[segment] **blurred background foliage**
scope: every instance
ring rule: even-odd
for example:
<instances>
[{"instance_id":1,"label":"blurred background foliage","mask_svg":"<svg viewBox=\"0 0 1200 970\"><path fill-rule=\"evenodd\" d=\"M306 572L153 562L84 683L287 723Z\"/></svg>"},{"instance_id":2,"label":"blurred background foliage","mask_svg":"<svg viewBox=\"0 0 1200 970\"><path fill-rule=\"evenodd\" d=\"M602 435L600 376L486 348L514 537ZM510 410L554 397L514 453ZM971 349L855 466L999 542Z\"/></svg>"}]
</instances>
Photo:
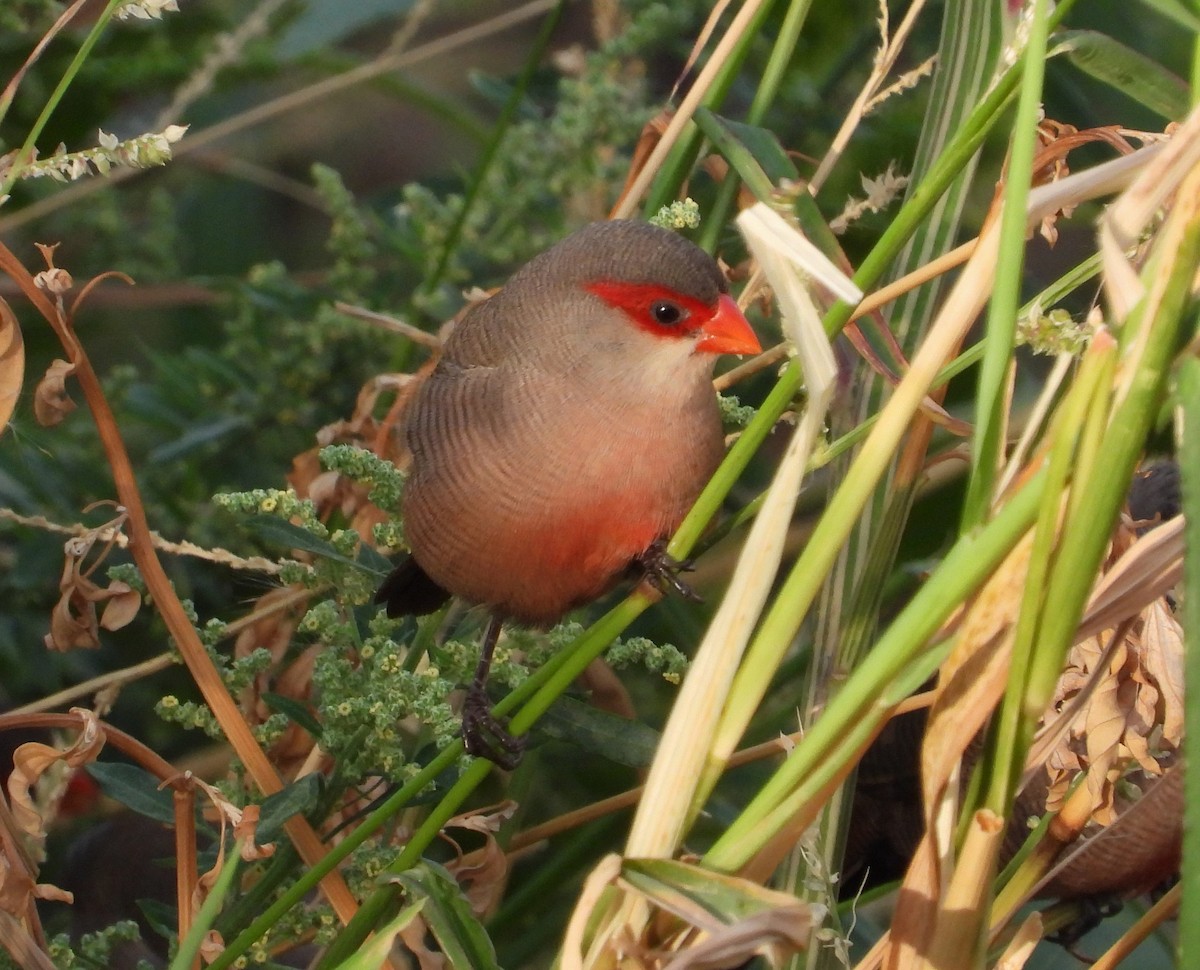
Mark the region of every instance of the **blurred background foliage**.
<instances>
[{"instance_id":1,"label":"blurred background foliage","mask_svg":"<svg viewBox=\"0 0 1200 970\"><path fill-rule=\"evenodd\" d=\"M295 456L313 446L318 429L350 414L363 382L381 372L412 369L424 357L415 345L335 310L339 300L397 316L433 331L461 305L464 287L497 285L516 266L575 226L605 216L619 194L639 132L665 103L712 5L704 0L571 2L533 71L451 254L444 252L470 183L547 14L502 0L297 0L181 2L182 11L158 23L125 23L106 31L45 131L40 152L91 146L98 128L124 139L174 122L191 126L167 167L62 185L45 180L20 183L0 211L0 235L36 271L34 242L60 242L55 261L81 281L111 269L127 273L137 286L108 282L92 297L79 329L105 381L135 463L152 527L164 536L251 554L267 551L211 500L220 491L282 486ZM95 650L56 655L42 646L62 564L62 536L0 519L0 684L10 703L24 702L163 650L162 629L148 613ZM867 73L879 37L873 1L814 5L786 78L764 121L806 175L823 153ZM0 507L64 524L89 520L81 509L114 492L93 428L83 409L52 430L33 423L29 389L0 445ZM827 218L892 163L906 171L925 110L927 81L868 116L820 197ZM1152 112L1058 58L1048 64L1045 115L1080 128L1111 124L1154 130L1163 124ZM1069 26L1102 30L1186 77L1188 34L1142 3L1088 0L1071 13ZM270 584L205 562L168 556L170 576L201 617L235 618ZM111 719L169 757L197 743L151 713L163 693L191 694L186 676L168 673L124 690ZM18 147L77 48L82 26L57 39L24 80L0 130L0 152ZM29 0L0 7L0 76L11 76L63 5L49 0ZM928 495L916 508L897 568L901 575L937 550L958 498L953 484ZM639 623L637 631L690 648L704 625L707 609L668 601ZM1072 263L1073 237L1092 237L1085 211L1063 229L1056 250L1035 242L1029 262L1030 289ZM720 112L736 121L750 103L779 23L769 20ZM583 772L576 769L534 814L550 814L577 801L573 786L629 784L633 772ZM941 7L931 3L897 70L912 70L936 49ZM401 44L411 57L400 68L323 95L321 90ZM657 725L673 689L644 673L630 683L640 708ZM59 352L52 334L30 322L25 329L30 374L38 374ZM866 215L842 240L851 261L861 256L889 217ZM520 966L541 943L516 923L507 942L506 965ZM505 15L513 23L437 52L432 48ZM986 146L981 185L995 180L1005 145ZM704 211L716 187L699 173L688 189ZM963 232L976 230L991 198L970 201ZM619 821L596 828L594 852L618 831ZM750 480L769 474L769 448ZM737 256L736 240L725 235L721 248ZM763 384L738 393L752 402ZM536 885L565 877L545 871Z\"/></svg>"}]
</instances>

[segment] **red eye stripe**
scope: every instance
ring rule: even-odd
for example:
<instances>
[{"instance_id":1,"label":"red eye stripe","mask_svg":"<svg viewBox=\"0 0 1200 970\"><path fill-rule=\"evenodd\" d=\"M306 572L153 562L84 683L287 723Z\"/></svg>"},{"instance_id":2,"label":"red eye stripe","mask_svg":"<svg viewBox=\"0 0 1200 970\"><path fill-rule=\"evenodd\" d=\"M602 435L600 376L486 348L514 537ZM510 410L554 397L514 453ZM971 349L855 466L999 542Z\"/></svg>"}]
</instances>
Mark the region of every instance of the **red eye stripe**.
<instances>
[{"instance_id":1,"label":"red eye stripe","mask_svg":"<svg viewBox=\"0 0 1200 970\"><path fill-rule=\"evenodd\" d=\"M659 336L674 337L695 333L715 314L716 308L692 297L686 296L668 287L650 283L633 283L604 280L584 285L584 288L611 306L624 311L639 328ZM683 311L685 316L678 322L671 324L664 323L655 317L653 309L658 303L669 303Z\"/></svg>"}]
</instances>

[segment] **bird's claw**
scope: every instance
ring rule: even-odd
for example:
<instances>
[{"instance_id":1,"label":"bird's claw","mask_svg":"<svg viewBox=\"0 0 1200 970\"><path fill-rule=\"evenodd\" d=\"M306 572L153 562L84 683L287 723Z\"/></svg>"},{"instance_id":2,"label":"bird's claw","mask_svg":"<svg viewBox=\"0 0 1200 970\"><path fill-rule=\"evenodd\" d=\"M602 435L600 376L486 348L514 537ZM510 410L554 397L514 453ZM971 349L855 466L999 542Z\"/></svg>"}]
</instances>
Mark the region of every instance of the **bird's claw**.
<instances>
[{"instance_id":1,"label":"bird's claw","mask_svg":"<svg viewBox=\"0 0 1200 970\"><path fill-rule=\"evenodd\" d=\"M466 751L473 756L485 758L505 770L512 770L519 764L526 746L526 736L513 736L508 732L506 721L492 714L488 696L481 686L472 685L467 691L462 714L462 735Z\"/></svg>"},{"instance_id":2,"label":"bird's claw","mask_svg":"<svg viewBox=\"0 0 1200 970\"><path fill-rule=\"evenodd\" d=\"M660 593L665 595L672 591L693 602L703 602L703 598L689 585L680 579L679 573L694 570L694 561L689 559L681 561L675 559L666 552L666 543L662 540L658 540L637 558L637 562L644 572L644 579Z\"/></svg>"}]
</instances>

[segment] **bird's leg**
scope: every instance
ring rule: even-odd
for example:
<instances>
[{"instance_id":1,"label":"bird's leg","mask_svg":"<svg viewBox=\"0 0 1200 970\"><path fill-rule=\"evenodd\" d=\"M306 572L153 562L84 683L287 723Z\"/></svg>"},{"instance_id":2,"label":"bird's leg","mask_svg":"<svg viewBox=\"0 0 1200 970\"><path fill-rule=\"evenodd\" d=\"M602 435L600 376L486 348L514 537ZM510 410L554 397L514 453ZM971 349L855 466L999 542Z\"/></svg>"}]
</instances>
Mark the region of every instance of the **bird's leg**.
<instances>
[{"instance_id":1,"label":"bird's leg","mask_svg":"<svg viewBox=\"0 0 1200 970\"><path fill-rule=\"evenodd\" d=\"M658 539L635 559L635 564L643 570L645 580L658 591L665 595L671 590L694 602L703 602L703 598L690 586L679 578L679 572L690 571L695 567L691 560L677 561L666 552L666 540Z\"/></svg>"},{"instance_id":2,"label":"bird's leg","mask_svg":"<svg viewBox=\"0 0 1200 970\"><path fill-rule=\"evenodd\" d=\"M507 730L505 721L491 714L491 705L486 688L492 657L502 625L502 618L493 614L485 631L481 648L481 655L465 699L462 714L462 734L466 751L472 755L486 758L503 769L512 770L519 762L525 746L525 738L512 736Z\"/></svg>"}]
</instances>

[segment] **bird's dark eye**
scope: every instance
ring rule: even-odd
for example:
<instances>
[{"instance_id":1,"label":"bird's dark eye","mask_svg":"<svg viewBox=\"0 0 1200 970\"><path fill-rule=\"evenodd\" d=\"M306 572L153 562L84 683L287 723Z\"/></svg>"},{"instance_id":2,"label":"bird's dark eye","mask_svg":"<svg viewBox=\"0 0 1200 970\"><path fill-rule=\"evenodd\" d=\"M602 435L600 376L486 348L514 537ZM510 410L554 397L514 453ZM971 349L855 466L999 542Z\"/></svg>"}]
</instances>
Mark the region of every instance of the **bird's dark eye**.
<instances>
[{"instance_id":1,"label":"bird's dark eye","mask_svg":"<svg viewBox=\"0 0 1200 970\"><path fill-rule=\"evenodd\" d=\"M667 300L658 300L651 305L650 310L651 314L657 323L666 326L675 326L681 323L687 316L687 312L677 304Z\"/></svg>"}]
</instances>

